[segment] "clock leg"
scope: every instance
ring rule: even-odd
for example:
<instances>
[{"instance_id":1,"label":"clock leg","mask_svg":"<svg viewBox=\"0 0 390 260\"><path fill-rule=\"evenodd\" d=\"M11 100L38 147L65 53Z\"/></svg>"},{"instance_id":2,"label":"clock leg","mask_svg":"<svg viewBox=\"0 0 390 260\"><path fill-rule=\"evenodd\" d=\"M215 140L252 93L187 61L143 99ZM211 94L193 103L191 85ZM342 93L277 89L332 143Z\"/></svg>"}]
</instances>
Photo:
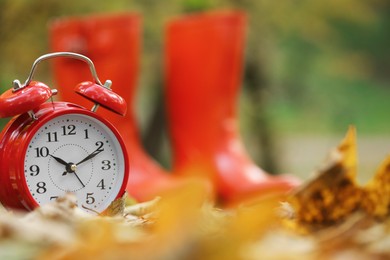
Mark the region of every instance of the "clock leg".
<instances>
[{"instance_id":1,"label":"clock leg","mask_svg":"<svg viewBox=\"0 0 390 260\"><path fill-rule=\"evenodd\" d=\"M53 21L50 26L51 51L70 51L80 53L90 58L94 63L99 77L103 82L109 78L113 83L111 89L124 98L128 106L128 111L125 117L117 115L103 108L98 108L97 113L110 121L119 131L125 143L129 156L130 172L127 190L137 200L144 201L153 198L165 190L178 185L179 181L163 169L151 158L147 155L141 144L134 109L134 102L139 70L139 59L141 44L140 40L141 32L141 20L138 14L90 16L74 18L69 17ZM61 100L78 104L89 109L93 106L91 102L74 93L73 89L79 82L91 80L90 72L86 64L77 60L63 59L53 59L54 75Z\"/></svg>"},{"instance_id":2,"label":"clock leg","mask_svg":"<svg viewBox=\"0 0 390 260\"><path fill-rule=\"evenodd\" d=\"M168 25L166 32L166 86L165 90L169 129L174 155L174 173L178 175L197 175L209 179L222 202L229 204L254 196L260 196L272 193L283 193L290 190L298 185L299 181L293 177L283 176L271 176L254 164L245 150L238 132L237 103L240 87L244 46L244 38L246 26L246 15L240 12L223 13L207 13L187 16L171 21Z\"/></svg>"}]
</instances>

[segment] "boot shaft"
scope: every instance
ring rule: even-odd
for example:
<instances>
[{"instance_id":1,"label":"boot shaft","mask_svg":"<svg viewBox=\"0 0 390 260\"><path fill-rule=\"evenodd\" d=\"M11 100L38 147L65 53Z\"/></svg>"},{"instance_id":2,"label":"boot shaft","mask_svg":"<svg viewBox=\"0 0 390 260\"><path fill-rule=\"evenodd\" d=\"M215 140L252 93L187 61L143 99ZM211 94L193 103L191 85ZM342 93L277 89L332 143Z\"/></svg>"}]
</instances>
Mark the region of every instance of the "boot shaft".
<instances>
[{"instance_id":1,"label":"boot shaft","mask_svg":"<svg viewBox=\"0 0 390 260\"><path fill-rule=\"evenodd\" d=\"M188 16L184 18L175 20L169 24L166 33L166 83L167 108L170 122L170 131L176 157L197 150L201 153L212 154L220 142L226 144L226 139L237 139L237 101L239 93L242 70L242 62L244 49L246 22L246 14L239 12L223 13L211 13Z\"/></svg>"}]
</instances>

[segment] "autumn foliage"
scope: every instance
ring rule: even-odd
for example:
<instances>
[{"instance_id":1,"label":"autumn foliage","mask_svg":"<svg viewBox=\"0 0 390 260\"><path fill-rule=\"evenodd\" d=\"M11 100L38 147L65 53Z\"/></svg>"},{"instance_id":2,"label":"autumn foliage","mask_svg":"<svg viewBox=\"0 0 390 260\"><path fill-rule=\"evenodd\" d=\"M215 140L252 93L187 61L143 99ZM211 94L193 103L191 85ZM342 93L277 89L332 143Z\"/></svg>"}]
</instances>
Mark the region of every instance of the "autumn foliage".
<instances>
[{"instance_id":1,"label":"autumn foliage","mask_svg":"<svg viewBox=\"0 0 390 260\"><path fill-rule=\"evenodd\" d=\"M388 242L390 225L389 216L390 189L389 176L389 158L385 161L371 181L366 186L359 186L356 181L356 137L355 128L351 127L342 143L331 152L328 158L313 178L288 197L277 195L265 198L254 198L229 209L218 209L208 196L204 184L195 181L186 183L151 201L138 204L126 196L116 201L101 215L90 215L77 208L75 198L70 194L51 204L45 205L29 213L8 212L4 210L0 213L0 256L5 257L49 259L78 259L82 258L111 259L297 259L328 259L334 257L347 256L355 259L389 257L390 253Z\"/></svg>"}]
</instances>

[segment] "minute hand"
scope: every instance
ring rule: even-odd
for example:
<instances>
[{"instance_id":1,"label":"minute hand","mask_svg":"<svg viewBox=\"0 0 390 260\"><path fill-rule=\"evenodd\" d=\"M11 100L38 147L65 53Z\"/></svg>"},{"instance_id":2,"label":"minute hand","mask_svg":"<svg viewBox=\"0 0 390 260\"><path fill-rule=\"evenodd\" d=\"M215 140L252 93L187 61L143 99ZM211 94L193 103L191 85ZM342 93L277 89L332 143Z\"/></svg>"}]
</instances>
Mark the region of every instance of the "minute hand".
<instances>
[{"instance_id":1,"label":"minute hand","mask_svg":"<svg viewBox=\"0 0 390 260\"><path fill-rule=\"evenodd\" d=\"M100 148L97 149L89 155L75 165L77 166L82 163L90 159L91 159L104 150Z\"/></svg>"}]
</instances>

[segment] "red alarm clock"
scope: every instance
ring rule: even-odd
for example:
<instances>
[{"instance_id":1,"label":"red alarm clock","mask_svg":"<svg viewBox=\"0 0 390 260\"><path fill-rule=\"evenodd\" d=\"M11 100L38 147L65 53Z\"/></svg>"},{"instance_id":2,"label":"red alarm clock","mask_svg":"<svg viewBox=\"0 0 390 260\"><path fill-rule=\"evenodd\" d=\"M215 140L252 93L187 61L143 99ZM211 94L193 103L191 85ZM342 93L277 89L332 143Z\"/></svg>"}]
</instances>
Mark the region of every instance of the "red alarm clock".
<instances>
[{"instance_id":1,"label":"red alarm clock","mask_svg":"<svg viewBox=\"0 0 390 260\"><path fill-rule=\"evenodd\" d=\"M23 85L16 79L12 87L0 96L0 117L13 117L0 134L0 201L5 207L10 208L31 210L38 206L49 202L67 193L74 193L79 207L91 213L99 213L103 211L117 198L124 194L129 172L128 158L124 143L119 133L111 123L95 113L99 105L123 116L126 112L126 103L120 96L110 90L111 81L107 80L104 85L100 82L91 59L79 54L67 52L59 52L44 55L38 58L34 63L26 81ZM39 62L54 57L63 57L81 60L88 63L94 82L82 82L75 87L75 92L94 102L94 107L90 110L72 103L62 102L53 102L52 97L57 91L38 81L32 81L33 74Z\"/></svg>"}]
</instances>

